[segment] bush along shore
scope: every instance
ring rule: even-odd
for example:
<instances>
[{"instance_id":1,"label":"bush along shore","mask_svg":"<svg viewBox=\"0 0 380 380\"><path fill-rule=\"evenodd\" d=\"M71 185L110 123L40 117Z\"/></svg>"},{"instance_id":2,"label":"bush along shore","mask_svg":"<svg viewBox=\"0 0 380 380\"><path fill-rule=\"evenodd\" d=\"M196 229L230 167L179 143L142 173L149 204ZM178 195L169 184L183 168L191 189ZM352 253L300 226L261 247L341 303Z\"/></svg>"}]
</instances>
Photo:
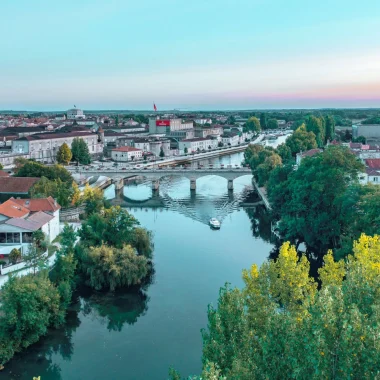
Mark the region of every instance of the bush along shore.
<instances>
[{"instance_id":1,"label":"bush along shore","mask_svg":"<svg viewBox=\"0 0 380 380\"><path fill-rule=\"evenodd\" d=\"M47 333L49 328L56 328L64 323L67 309L72 300L72 295L78 283L84 283L95 290L113 291L118 288L141 284L152 271L153 239L152 233L141 227L136 219L125 210L118 207L109 207L101 192L87 190L86 199L86 219L77 233L71 225L65 225L60 238L61 247L57 253L55 264L50 271L41 261L36 261L37 270L31 274L20 277L12 276L1 290L0 323L0 365L2 366L16 354L36 342Z\"/></svg>"}]
</instances>

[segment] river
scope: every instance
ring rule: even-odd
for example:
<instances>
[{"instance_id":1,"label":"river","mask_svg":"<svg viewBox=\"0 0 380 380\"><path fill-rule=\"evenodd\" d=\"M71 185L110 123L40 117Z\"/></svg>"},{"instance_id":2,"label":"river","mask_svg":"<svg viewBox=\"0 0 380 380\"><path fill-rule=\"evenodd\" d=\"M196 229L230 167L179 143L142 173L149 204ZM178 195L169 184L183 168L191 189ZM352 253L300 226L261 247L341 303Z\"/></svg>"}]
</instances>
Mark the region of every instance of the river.
<instances>
[{"instance_id":1,"label":"river","mask_svg":"<svg viewBox=\"0 0 380 380\"><path fill-rule=\"evenodd\" d=\"M94 292L88 289L79 289L68 314L67 323L62 328L50 331L48 335L13 359L0 374L0 378L31 380L33 376L41 376L41 380L126 379L167 379L169 366L173 366L184 376L201 373L202 340L200 330L207 326L207 304L216 305L219 289L226 281L237 287L242 287L241 271L254 263L259 264L266 260L273 247L270 238L270 227L266 213L262 208L251 209L241 208L238 203L252 196L251 179L248 175L235 180L233 193L228 194L226 179L210 176L197 179L197 192L190 194L189 180L178 177L166 177L160 183L159 207L147 207L143 201L151 197L151 186L146 183L130 184L124 188L122 197L132 204L128 209L140 221L141 225L154 232L154 275L141 287L113 293ZM243 157L242 153L210 160L214 164L239 164ZM223 222L220 231L211 230L207 223L214 215ZM105 192L109 198L114 198L114 191L112 187Z\"/></svg>"}]
</instances>

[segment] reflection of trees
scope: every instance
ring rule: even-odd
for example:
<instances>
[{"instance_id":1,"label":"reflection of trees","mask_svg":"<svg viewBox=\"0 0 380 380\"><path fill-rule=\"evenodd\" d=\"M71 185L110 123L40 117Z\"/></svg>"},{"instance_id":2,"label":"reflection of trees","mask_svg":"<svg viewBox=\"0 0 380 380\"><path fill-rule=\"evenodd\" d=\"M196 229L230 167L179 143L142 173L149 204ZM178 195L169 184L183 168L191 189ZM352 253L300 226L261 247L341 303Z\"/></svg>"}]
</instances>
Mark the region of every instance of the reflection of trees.
<instances>
[{"instance_id":1,"label":"reflection of trees","mask_svg":"<svg viewBox=\"0 0 380 380\"><path fill-rule=\"evenodd\" d=\"M70 361L74 351L74 347L72 341L73 334L80 325L80 321L78 317L78 304L73 304L68 311L65 325L60 328L49 330L49 333L38 342L29 347L21 353L16 355L10 362L6 364L2 375L6 374L5 378L14 379L30 379L34 376L39 376L43 379L51 379L58 380L62 379L60 366L52 361L53 354L60 354L64 360Z\"/></svg>"},{"instance_id":2,"label":"reflection of trees","mask_svg":"<svg viewBox=\"0 0 380 380\"><path fill-rule=\"evenodd\" d=\"M266 210L264 206L258 206L253 208L246 208L244 209L248 216L251 222L251 227L252 233L254 237L263 239L263 240L268 242L272 242L271 225L271 221L270 214Z\"/></svg>"},{"instance_id":3,"label":"reflection of trees","mask_svg":"<svg viewBox=\"0 0 380 380\"><path fill-rule=\"evenodd\" d=\"M125 323L132 325L137 322L138 318L146 313L148 309L149 298L145 292L151 283L153 278L153 272L150 277L146 279L142 285L138 286L130 287L126 289L120 289L114 292L103 292L87 291L87 295L83 295L82 311L84 315L92 315L101 319L107 324L107 329L110 331L121 331Z\"/></svg>"}]
</instances>

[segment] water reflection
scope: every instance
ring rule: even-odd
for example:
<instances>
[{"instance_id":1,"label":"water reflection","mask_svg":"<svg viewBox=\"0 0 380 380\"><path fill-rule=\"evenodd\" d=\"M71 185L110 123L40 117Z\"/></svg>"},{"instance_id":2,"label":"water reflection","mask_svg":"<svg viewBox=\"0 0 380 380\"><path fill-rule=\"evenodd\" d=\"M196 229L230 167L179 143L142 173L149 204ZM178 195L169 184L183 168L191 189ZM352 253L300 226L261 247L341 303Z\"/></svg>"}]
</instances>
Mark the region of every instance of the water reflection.
<instances>
[{"instance_id":1,"label":"water reflection","mask_svg":"<svg viewBox=\"0 0 380 380\"><path fill-rule=\"evenodd\" d=\"M80 292L81 311L85 317L89 317L97 319L107 326L107 331L122 331L124 324L132 325L136 323L138 318L146 314L148 307L149 298L146 292L150 284L153 282L154 274L151 274L145 281L142 286L133 286L126 289L119 289L114 292L96 292L89 288L83 287Z\"/></svg>"}]
</instances>

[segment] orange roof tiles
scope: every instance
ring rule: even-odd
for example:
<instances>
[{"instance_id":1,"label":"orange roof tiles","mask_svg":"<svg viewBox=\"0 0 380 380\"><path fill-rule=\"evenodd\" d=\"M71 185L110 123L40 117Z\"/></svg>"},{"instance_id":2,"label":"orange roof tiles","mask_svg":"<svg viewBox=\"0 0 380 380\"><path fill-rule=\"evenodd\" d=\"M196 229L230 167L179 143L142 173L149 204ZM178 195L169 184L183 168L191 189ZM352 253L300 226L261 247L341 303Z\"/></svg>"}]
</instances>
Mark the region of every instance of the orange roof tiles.
<instances>
[{"instance_id":1,"label":"orange roof tiles","mask_svg":"<svg viewBox=\"0 0 380 380\"><path fill-rule=\"evenodd\" d=\"M44 211L53 212L59 210L61 207L51 196L47 198L29 199L13 199L15 202L31 211L31 212Z\"/></svg>"},{"instance_id":2,"label":"orange roof tiles","mask_svg":"<svg viewBox=\"0 0 380 380\"><path fill-rule=\"evenodd\" d=\"M23 218L27 216L29 214L30 210L15 202L16 201L12 198L0 205L0 214L4 215L10 218Z\"/></svg>"}]
</instances>

